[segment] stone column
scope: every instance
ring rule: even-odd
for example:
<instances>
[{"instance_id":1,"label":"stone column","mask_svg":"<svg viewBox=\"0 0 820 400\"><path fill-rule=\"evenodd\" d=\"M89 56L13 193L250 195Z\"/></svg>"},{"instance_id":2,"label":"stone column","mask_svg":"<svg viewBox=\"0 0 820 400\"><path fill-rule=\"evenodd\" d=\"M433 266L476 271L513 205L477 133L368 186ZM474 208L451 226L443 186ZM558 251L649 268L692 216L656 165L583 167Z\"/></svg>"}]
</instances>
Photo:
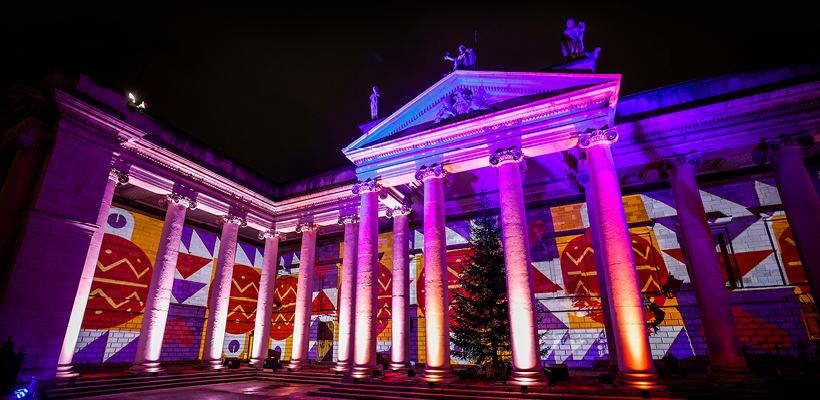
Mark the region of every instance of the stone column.
<instances>
[{"instance_id":1,"label":"stone column","mask_svg":"<svg viewBox=\"0 0 820 400\"><path fill-rule=\"evenodd\" d=\"M206 370L218 371L223 368L222 359L224 339L227 323L227 316L229 312L229 304L233 278L232 277L237 247L238 233L239 228L247 225L245 218L235 215L229 214L218 217L216 222L222 226L218 256L211 288L207 322L206 326L204 346L201 364Z\"/></svg>"},{"instance_id":2,"label":"stone column","mask_svg":"<svg viewBox=\"0 0 820 400\"><path fill-rule=\"evenodd\" d=\"M340 372L350 372L354 364L353 358L355 337L354 320L356 292L356 285L358 233L358 214L340 216L338 223L344 226L344 244L341 283L339 297L339 318L338 359L334 370Z\"/></svg>"},{"instance_id":3,"label":"stone column","mask_svg":"<svg viewBox=\"0 0 820 400\"><path fill-rule=\"evenodd\" d=\"M316 238L324 229L315 223L299 223L295 231L302 234L301 256L300 260L294 319L294 328L291 360L288 366L288 370L297 371L310 366L308 358L309 349L310 325L314 275Z\"/></svg>"},{"instance_id":4,"label":"stone column","mask_svg":"<svg viewBox=\"0 0 820 400\"><path fill-rule=\"evenodd\" d=\"M109 214L116 186L119 182L123 184L128 183L128 175L122 171L112 167L103 195L102 203L96 221L98 227L92 236L78 287L58 361L56 379L63 379L79 376L72 369L72 361L75 349L93 280Z\"/></svg>"},{"instance_id":5,"label":"stone column","mask_svg":"<svg viewBox=\"0 0 820 400\"><path fill-rule=\"evenodd\" d=\"M410 301L409 248L409 220L413 211L408 205L387 210L387 216L393 219L393 257L392 280L392 313L391 317L392 333L391 369L395 371L407 371L410 367Z\"/></svg>"},{"instance_id":6,"label":"stone column","mask_svg":"<svg viewBox=\"0 0 820 400\"><path fill-rule=\"evenodd\" d=\"M161 373L160 362L159 358L170 305L170 301L181 238L187 209L195 209L196 204L192 199L176 193L172 193L160 200L160 205L167 205L167 210L161 234L156 258L145 306L135 360L129 372L139 374Z\"/></svg>"},{"instance_id":7,"label":"stone column","mask_svg":"<svg viewBox=\"0 0 820 400\"><path fill-rule=\"evenodd\" d=\"M508 380L509 384L528 386L547 385L547 379L541 366L540 351L536 313L534 284L531 266L525 209L520 173L526 170L523 154L519 148L499 151L492 155L489 160L490 164L498 170L500 203L506 272L513 371Z\"/></svg>"},{"instance_id":8,"label":"stone column","mask_svg":"<svg viewBox=\"0 0 820 400\"><path fill-rule=\"evenodd\" d=\"M594 131L590 133L579 134L579 145L585 149L588 164L594 211L599 228L599 240L603 250L603 263L607 265L606 285L607 293L611 295L614 338L617 349L619 370L618 381L619 386L640 389L665 389L659 382L654 370L637 271L634 260L633 251L611 147L617 139L617 134L614 129Z\"/></svg>"},{"instance_id":9,"label":"stone column","mask_svg":"<svg viewBox=\"0 0 820 400\"><path fill-rule=\"evenodd\" d=\"M446 180L449 184L450 177L441 165L433 165L416 171L415 178L423 182L424 188L424 281L426 365L422 378L424 381L446 384L457 380L450 364L450 344L448 274L446 255L446 243L443 187Z\"/></svg>"},{"instance_id":10,"label":"stone column","mask_svg":"<svg viewBox=\"0 0 820 400\"><path fill-rule=\"evenodd\" d=\"M618 369L617 346L616 348L614 337L610 296L607 291L606 280L608 273L607 265L603 261L603 247L600 242L599 228L599 224L596 219L595 208L591 189L589 187L590 179L588 174L579 174L578 181L585 189L585 197L587 205L587 211L594 257L596 268L596 274L602 311L604 322L609 362L610 364L610 372L617 373Z\"/></svg>"},{"instance_id":11,"label":"stone column","mask_svg":"<svg viewBox=\"0 0 820 400\"><path fill-rule=\"evenodd\" d=\"M353 186L353 194L361 194L361 200L358 245L358 259L356 285L355 328L354 363L352 375L357 378L372 376L377 361L376 348L377 327L378 271L378 198L381 187L375 180L368 180Z\"/></svg>"},{"instance_id":12,"label":"stone column","mask_svg":"<svg viewBox=\"0 0 820 400\"><path fill-rule=\"evenodd\" d=\"M768 157L779 195L783 205L789 226L798 251L809 286L816 303L820 289L820 233L820 201L808 173L800 153L800 147L811 145L815 141L810 134L803 133L792 135L782 135L776 138L764 139L761 146L762 152L753 152L754 160L757 164L762 164Z\"/></svg>"},{"instance_id":13,"label":"stone column","mask_svg":"<svg viewBox=\"0 0 820 400\"><path fill-rule=\"evenodd\" d=\"M28 206L43 163L45 153L34 138L22 132L17 138L16 142L17 150L8 171L7 176L0 190L0 302L4 295L7 276L11 267L11 259L22 223L22 213Z\"/></svg>"},{"instance_id":14,"label":"stone column","mask_svg":"<svg viewBox=\"0 0 820 400\"><path fill-rule=\"evenodd\" d=\"M712 234L692 166L702 164L702 157L695 152L666 159L663 165L670 178L675 206L680 226L683 232L684 244L690 263L689 275L694 288L711 366L711 370L708 377L713 380L724 381L735 381L753 378L747 367L732 309L716 250Z\"/></svg>"},{"instance_id":15,"label":"stone column","mask_svg":"<svg viewBox=\"0 0 820 400\"><path fill-rule=\"evenodd\" d=\"M265 241L264 251L254 330L254 339L252 344L250 365L258 369L263 367L264 360L268 358L268 353L270 342L270 332L276 279L279 241L285 240L286 234L271 229L259 233L259 238Z\"/></svg>"}]
</instances>

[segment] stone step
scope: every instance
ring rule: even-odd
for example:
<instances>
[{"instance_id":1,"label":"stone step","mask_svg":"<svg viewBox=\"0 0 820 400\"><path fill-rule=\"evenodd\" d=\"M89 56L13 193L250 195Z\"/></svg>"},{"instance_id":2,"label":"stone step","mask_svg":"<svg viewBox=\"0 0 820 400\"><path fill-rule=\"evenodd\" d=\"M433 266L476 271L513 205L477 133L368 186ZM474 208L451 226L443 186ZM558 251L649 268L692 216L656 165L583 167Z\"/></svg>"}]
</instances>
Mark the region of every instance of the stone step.
<instances>
[{"instance_id":1,"label":"stone step","mask_svg":"<svg viewBox=\"0 0 820 400\"><path fill-rule=\"evenodd\" d=\"M60 382L56 383L55 387L81 387L91 385L96 385L114 383L157 381L171 380L190 377L203 378L224 376L230 374L230 375L253 374L258 371L252 370L233 370L235 371L211 372L170 372L167 374L154 377L152 376L126 375L103 376L87 377L79 377L74 383L64 382Z\"/></svg>"},{"instance_id":2,"label":"stone step","mask_svg":"<svg viewBox=\"0 0 820 400\"><path fill-rule=\"evenodd\" d=\"M220 377L196 378L190 378L175 380L133 382L119 384L79 387L68 387L46 390L44 393L44 398L50 400L56 400L69 399L92 396L151 390L173 388L183 386L189 386L204 385L218 383L224 383L241 382L254 379L254 376L250 374L226 374Z\"/></svg>"}]
</instances>

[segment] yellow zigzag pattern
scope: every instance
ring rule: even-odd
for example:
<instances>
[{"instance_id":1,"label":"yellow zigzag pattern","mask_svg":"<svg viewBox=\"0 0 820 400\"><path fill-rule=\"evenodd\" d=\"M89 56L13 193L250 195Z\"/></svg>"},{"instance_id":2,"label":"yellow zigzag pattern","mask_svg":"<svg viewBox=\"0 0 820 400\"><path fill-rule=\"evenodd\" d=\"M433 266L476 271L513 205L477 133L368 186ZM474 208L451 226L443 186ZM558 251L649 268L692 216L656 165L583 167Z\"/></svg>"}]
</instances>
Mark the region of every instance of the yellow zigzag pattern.
<instances>
[{"instance_id":1,"label":"yellow zigzag pattern","mask_svg":"<svg viewBox=\"0 0 820 400\"><path fill-rule=\"evenodd\" d=\"M128 303L132 297L135 297L138 302L142 307L144 304L139 297L136 291L127 296L125 300L118 304L114 302L112 298L105 293L101 288L97 288L88 295L92 296L99 295L105 299L114 309L117 309L124 304Z\"/></svg>"},{"instance_id":2,"label":"yellow zigzag pattern","mask_svg":"<svg viewBox=\"0 0 820 400\"><path fill-rule=\"evenodd\" d=\"M150 270L150 268L146 268L142 273L138 273L135 267L131 264L129 260L125 258L122 259L107 266L103 266L98 260L97 264L98 268L104 272L106 272L113 268L120 265L124 263L128 265L138 279L140 279L144 274Z\"/></svg>"},{"instance_id":3,"label":"yellow zigzag pattern","mask_svg":"<svg viewBox=\"0 0 820 400\"><path fill-rule=\"evenodd\" d=\"M294 296L296 293L295 288L294 290L292 286L287 289L284 294L278 296L280 301L292 291L294 292Z\"/></svg>"},{"instance_id":4,"label":"yellow zigzag pattern","mask_svg":"<svg viewBox=\"0 0 820 400\"><path fill-rule=\"evenodd\" d=\"M227 316L227 318L230 318L239 309L242 314L248 321L252 321L251 316L255 316L255 314L247 314L241 305L237 305Z\"/></svg>"},{"instance_id":5,"label":"yellow zigzag pattern","mask_svg":"<svg viewBox=\"0 0 820 400\"><path fill-rule=\"evenodd\" d=\"M257 291L258 293L258 288L254 282L252 282L247 285L243 288L239 286L239 285L235 279L232 279L233 284L239 289L240 293L244 293L249 287L253 286Z\"/></svg>"},{"instance_id":6,"label":"yellow zigzag pattern","mask_svg":"<svg viewBox=\"0 0 820 400\"><path fill-rule=\"evenodd\" d=\"M594 251L591 247L587 247L584 251L579 257L578 259L573 258L567 251L567 255L576 266L580 264L580 263L585 257L587 253L594 253Z\"/></svg>"}]
</instances>

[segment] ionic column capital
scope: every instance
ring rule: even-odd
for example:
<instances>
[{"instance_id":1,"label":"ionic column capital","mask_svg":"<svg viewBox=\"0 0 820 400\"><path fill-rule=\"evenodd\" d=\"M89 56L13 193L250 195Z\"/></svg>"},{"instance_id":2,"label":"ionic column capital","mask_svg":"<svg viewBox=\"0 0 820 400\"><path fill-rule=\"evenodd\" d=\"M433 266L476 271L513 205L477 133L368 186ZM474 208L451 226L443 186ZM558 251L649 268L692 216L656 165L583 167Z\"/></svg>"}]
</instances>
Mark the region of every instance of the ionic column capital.
<instances>
[{"instance_id":1,"label":"ionic column capital","mask_svg":"<svg viewBox=\"0 0 820 400\"><path fill-rule=\"evenodd\" d=\"M448 186L452 184L452 178L450 174L445 170L444 171L443 165L435 163L429 166L423 166L415 171L415 179L419 181L425 181L429 179L444 179L444 184Z\"/></svg>"},{"instance_id":2,"label":"ionic column capital","mask_svg":"<svg viewBox=\"0 0 820 400\"><path fill-rule=\"evenodd\" d=\"M683 154L677 154L673 156L664 158L658 170L659 179L665 180L669 178L669 172L672 170L681 166L693 166L703 164L703 159L701 154L695 151L693 151Z\"/></svg>"},{"instance_id":3,"label":"ionic column capital","mask_svg":"<svg viewBox=\"0 0 820 400\"><path fill-rule=\"evenodd\" d=\"M37 140L33 137L25 133L20 133L16 139L15 144L21 149L25 150L35 148L38 146Z\"/></svg>"},{"instance_id":4,"label":"ionic column capital","mask_svg":"<svg viewBox=\"0 0 820 400\"><path fill-rule=\"evenodd\" d=\"M589 173L580 173L576 175L576 182L581 186L585 188L588 188L591 182Z\"/></svg>"},{"instance_id":5,"label":"ionic column capital","mask_svg":"<svg viewBox=\"0 0 820 400\"><path fill-rule=\"evenodd\" d=\"M405 215L411 218L414 211L409 205L404 205L392 208L386 209L386 216L389 218L393 218L394 216L398 216Z\"/></svg>"},{"instance_id":6,"label":"ionic column capital","mask_svg":"<svg viewBox=\"0 0 820 400\"><path fill-rule=\"evenodd\" d=\"M261 231L260 232L258 236L260 240L264 240L270 238L278 238L279 241L283 241L286 240L286 235L284 232L280 232L273 229Z\"/></svg>"},{"instance_id":7,"label":"ionic column capital","mask_svg":"<svg viewBox=\"0 0 820 400\"><path fill-rule=\"evenodd\" d=\"M387 199L387 193L383 190L383 186L377 182L377 179L368 179L363 182L359 182L353 185L352 190L352 194L362 194L374 192L378 193L380 199Z\"/></svg>"},{"instance_id":8,"label":"ionic column capital","mask_svg":"<svg viewBox=\"0 0 820 400\"><path fill-rule=\"evenodd\" d=\"M173 193L167 194L159 200L159 205L164 206L170 203L180 204L189 209L192 210L196 209L197 205L196 201L184 195L174 192Z\"/></svg>"},{"instance_id":9,"label":"ionic column capital","mask_svg":"<svg viewBox=\"0 0 820 400\"><path fill-rule=\"evenodd\" d=\"M753 163L760 165L767 161L767 156L784 148L794 148L807 147L815 142L814 137L809 133L804 131L794 134L786 134L771 138L761 138L761 144L756 147L752 154Z\"/></svg>"},{"instance_id":10,"label":"ionic column capital","mask_svg":"<svg viewBox=\"0 0 820 400\"><path fill-rule=\"evenodd\" d=\"M507 163L519 163L519 167L522 171L526 171L526 167L524 155L520 148L514 146L507 149L499 149L489 157L490 166L497 167Z\"/></svg>"},{"instance_id":11,"label":"ionic column capital","mask_svg":"<svg viewBox=\"0 0 820 400\"><path fill-rule=\"evenodd\" d=\"M124 184L128 183L129 179L129 175L125 172L116 168L112 167L110 170L108 179L120 184Z\"/></svg>"},{"instance_id":12,"label":"ionic column capital","mask_svg":"<svg viewBox=\"0 0 820 400\"><path fill-rule=\"evenodd\" d=\"M298 223L296 229L295 228L296 233L301 233L309 231L316 231L318 235L323 233L324 227L315 223L309 222L305 223Z\"/></svg>"},{"instance_id":13,"label":"ionic column capital","mask_svg":"<svg viewBox=\"0 0 820 400\"><path fill-rule=\"evenodd\" d=\"M354 224L359 222L359 215L357 214L351 214L347 215L340 215L338 220L338 224L343 226L347 224Z\"/></svg>"},{"instance_id":14,"label":"ionic column capital","mask_svg":"<svg viewBox=\"0 0 820 400\"><path fill-rule=\"evenodd\" d=\"M595 145L604 144L611 144L617 141L618 137L617 131L613 128L608 128L606 129L594 130L578 134L578 145L582 148L587 148Z\"/></svg>"},{"instance_id":15,"label":"ionic column capital","mask_svg":"<svg viewBox=\"0 0 820 400\"><path fill-rule=\"evenodd\" d=\"M216 221L217 225L228 224L235 224L241 227L247 227L247 222L245 218L237 215L231 214L225 214L217 217Z\"/></svg>"}]
</instances>

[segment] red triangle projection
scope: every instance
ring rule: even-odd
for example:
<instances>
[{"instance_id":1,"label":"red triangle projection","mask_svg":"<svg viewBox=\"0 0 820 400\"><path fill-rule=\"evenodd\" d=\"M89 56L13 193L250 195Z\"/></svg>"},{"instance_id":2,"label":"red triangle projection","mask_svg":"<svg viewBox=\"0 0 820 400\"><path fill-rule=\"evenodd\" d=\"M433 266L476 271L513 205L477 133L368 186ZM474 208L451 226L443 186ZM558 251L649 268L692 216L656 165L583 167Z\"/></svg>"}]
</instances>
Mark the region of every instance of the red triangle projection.
<instances>
[{"instance_id":1,"label":"red triangle projection","mask_svg":"<svg viewBox=\"0 0 820 400\"><path fill-rule=\"evenodd\" d=\"M736 253L734 255L741 276L744 276L773 253L773 250L758 250L760 251L755 251ZM675 249L666 249L662 251L684 264L681 248L677 248ZM724 261L722 254L718 253L718 258L721 264L721 268L725 271ZM728 277L724 272L724 278L728 283Z\"/></svg>"},{"instance_id":2,"label":"red triangle projection","mask_svg":"<svg viewBox=\"0 0 820 400\"><path fill-rule=\"evenodd\" d=\"M205 258L185 253L179 253L176 267L184 279L188 279L191 275L214 260L210 258Z\"/></svg>"}]
</instances>

